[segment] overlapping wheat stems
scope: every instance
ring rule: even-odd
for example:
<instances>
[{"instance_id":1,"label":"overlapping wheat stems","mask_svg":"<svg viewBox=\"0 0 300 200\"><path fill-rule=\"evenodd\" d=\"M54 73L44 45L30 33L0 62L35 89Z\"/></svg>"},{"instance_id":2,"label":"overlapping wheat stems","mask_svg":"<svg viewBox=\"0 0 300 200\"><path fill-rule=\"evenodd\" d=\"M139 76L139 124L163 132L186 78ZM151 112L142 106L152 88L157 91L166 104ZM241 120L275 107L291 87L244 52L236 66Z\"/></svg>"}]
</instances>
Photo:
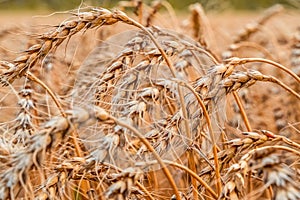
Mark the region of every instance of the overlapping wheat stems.
<instances>
[{"instance_id":1,"label":"overlapping wheat stems","mask_svg":"<svg viewBox=\"0 0 300 200\"><path fill-rule=\"evenodd\" d=\"M290 88L274 77L270 76L262 75L259 71L250 70L246 72L242 72L234 71L233 70L237 65L244 64L248 62L265 62L281 69L291 75L298 82L299 78L290 70L283 66L275 62L269 60L263 59L249 58L242 59L236 58L232 58L225 66L226 69L224 73L230 68L231 68L227 74L220 83L221 86L226 88L226 93L234 92L242 87L248 87L253 84L257 81L268 81L273 82L281 86L289 92L291 93L299 99L300 96L294 91ZM242 107L238 98L236 98L236 92L234 95L236 100L238 103L248 130L248 132L252 130L249 122L243 108ZM250 169L248 172L248 185L249 193L251 193L251 179L252 173ZM212 96L218 96L218 91L216 92L209 95ZM290 150L297 154L297 152L288 148ZM237 84L232 83L234 82L236 83L237 80ZM225 185L225 189L228 187ZM228 186L229 188L233 186ZM201 82L201 80L197 82Z\"/></svg>"},{"instance_id":2,"label":"overlapping wheat stems","mask_svg":"<svg viewBox=\"0 0 300 200\"><path fill-rule=\"evenodd\" d=\"M192 176L203 186L207 189L207 190L215 199L219 197L218 196L216 192L199 176L193 171L189 168L185 166L175 162L167 160L161 160L165 163L172 166L180 169L185 171ZM136 166L141 166L155 164L158 162L156 161L149 161L145 162L140 162L136 163Z\"/></svg>"},{"instance_id":3,"label":"overlapping wheat stems","mask_svg":"<svg viewBox=\"0 0 300 200\"><path fill-rule=\"evenodd\" d=\"M155 150L151 144L149 142L143 135L142 133L141 133L135 128L129 125L125 122L123 122L120 120L110 115L103 110L99 110L102 108L97 107L96 113L96 117L101 111L101 120L105 120L112 119L115 123L128 129L132 131L141 141L149 150L149 151L153 153L154 157L156 158L158 162L161 166L167 178L174 189L175 194L176 196L178 192L178 196L180 197L180 195L177 188L174 180L170 172L165 164L159 155ZM108 116L105 116L106 115Z\"/></svg>"},{"instance_id":4,"label":"overlapping wheat stems","mask_svg":"<svg viewBox=\"0 0 300 200\"><path fill-rule=\"evenodd\" d=\"M113 144L120 139L118 133L109 133L101 138L99 154L104 153L97 158L97 150L88 152L82 149L77 133L77 129L94 124L102 124L113 127L119 126L130 131L154 156L155 161L151 163L145 162L145 165L158 163L162 168L175 193L176 199L181 199L182 197L168 168L167 164L183 170L190 175L193 198L198 200L199 190L197 186L197 180L214 199L228 198L235 199L257 195L260 191L252 191L252 181L257 181L253 175L260 177L259 171L261 166L266 187L274 187L274 199L286 195L300 198L298 189L289 178L294 172L286 168L280 156L271 154L271 149L277 152L286 151L299 156L299 144L283 136L276 135L268 131L253 131L244 108L237 93L241 89L252 85L259 81L272 82L282 87L300 100L300 95L295 91L275 77L266 75L254 70L238 71L236 67L245 64L255 62L270 64L286 72L294 78L299 85L300 79L296 74L282 65L271 60L256 58L232 58L220 63L214 54L205 49L206 44L204 34L196 35L200 40L203 47L188 42L174 34L163 31L158 28L147 28L142 25L143 14L141 1L137 1L139 23L132 19L122 12L118 11L112 12L102 8L96 8L86 12L74 13L74 17L62 23L49 33L38 36L40 43L32 46L19 57L11 62L1 62L1 82L5 85L11 84L14 80L23 76L42 86L50 95L61 113L62 117L54 117L32 136L28 138L24 148L19 152L9 152L7 159L0 146L2 166L0 185L3 198L16 198L14 193L20 185L24 191L25 197L32 198L37 194L30 179L26 175L32 172L34 167L38 168L42 181L41 188L42 192L38 194L41 199L53 198L58 194L64 196L59 187L67 182L78 183L78 187L71 190L76 193L74 198L84 197L97 199L97 195L93 193L92 189L97 188L99 193L105 198L113 198L126 199L137 187L145 193L140 195L155 199L150 193L139 181L139 170L131 168L119 169L113 164L104 163L102 156L108 154L113 159L111 145L106 149L107 140L114 147L120 144ZM122 22L139 28L153 43L156 49L141 47L134 42L132 49L128 48L123 51L114 59L100 76L97 81L92 83L91 90L96 89L96 93L89 94L97 96L95 100L82 108L75 108L65 111L55 94L40 80L30 72L31 68L44 60L45 56L57 49L63 41L68 40L75 34L91 29L113 24L118 22ZM161 158L159 149L153 146L155 134L163 134L162 129L167 132L169 127L178 126L179 122L172 124L177 120L183 123L183 129L188 139L187 146L193 145L194 125L189 120L196 115L201 124L197 124L204 133L207 125L210 140L206 137L213 147L214 166L206 159L210 171L215 173L217 192L200 176L208 172L203 171L197 176L197 159L194 150L187 153L188 167L168 160ZM230 140L224 139L225 150L218 149L213 127L213 112L219 112L212 109L214 103L218 105L224 96L230 93L234 96L246 126L247 132L243 132L241 138ZM119 116L129 114L133 118L142 118L143 114L148 111L146 98L157 101L161 95L160 87L165 92L175 92L179 97L176 107L172 109L172 103L166 101L171 111L172 119L162 116L167 124L159 130L152 130L144 135L139 129L139 121L136 126L126 122ZM122 95L114 97L111 102L101 99L101 95L113 96L115 94L102 94L101 87L116 88L130 90L130 73L136 70L152 69L153 65L160 65L164 60L172 76L170 79L156 80L149 78L151 86L143 83L134 89L135 101L128 97L124 100ZM41 166L43 162L42 155L56 148L55 144L65 139L65 134L69 135L77 157L73 157L59 165L53 165L53 174L45 180ZM187 66L197 68L198 66L192 66L186 58L192 55L184 55L179 49L188 48L198 62L199 69L203 74L190 82L181 78L182 74L190 78L188 72L184 71ZM246 32L239 37L238 42L245 41L254 33L273 15L280 12L282 8L278 7L268 13L252 26L247 28ZM111 113L101 107L101 103L106 104L106 108L122 102L131 102L125 107L131 109L119 115L117 108L113 108ZM202 69L200 58L196 55L195 51L202 53L208 57L214 63L209 70ZM194 7L195 30L199 30L199 23L203 14L199 7ZM279 171L278 175L290 189L277 184L268 174ZM241 159L239 163L231 165L225 177L225 185L223 188L221 180L224 169L229 164L235 162L235 158ZM160 35L170 35L172 41L157 41ZM133 59L135 50L146 58L140 61ZM274 143L282 142L289 146L268 146L268 142ZM159 122L151 119L153 124L146 128L155 129ZM105 178L108 185L98 187ZM117 173L109 173L105 167L115 170ZM100 181L96 188L93 184L94 180ZM183 89L187 89L191 92L184 95ZM166 84L174 84L173 91ZM180 59L173 63L172 56ZM204 116L206 122L203 126L201 119ZM267 55L267 51L254 45ZM199 113L194 115L193 105ZM247 192L244 187L246 178L247 178ZM138 61L132 66L128 67L133 61ZM107 83L114 86L102 86ZM273 158L275 162L268 162ZM125 47L130 46L128 41ZM100 148L105 148L102 153ZM146 38L135 38L142 40Z\"/></svg>"},{"instance_id":5,"label":"overlapping wheat stems","mask_svg":"<svg viewBox=\"0 0 300 200\"><path fill-rule=\"evenodd\" d=\"M235 100L238 106L244 122L246 127L247 131L250 132L252 131L252 127L251 126L245 110L243 106L240 98L239 97L237 92L235 91L232 92ZM249 170L248 175L247 182L248 188L247 192L250 193L251 193L252 189L252 184L251 182L252 178L251 176L252 172L250 171Z\"/></svg>"},{"instance_id":6,"label":"overlapping wheat stems","mask_svg":"<svg viewBox=\"0 0 300 200\"><path fill-rule=\"evenodd\" d=\"M282 163L283 156L277 152L278 150L282 150L290 152L299 156L299 152L289 148L289 147L277 145L275 146L266 146L251 150L242 157L239 162L235 164L230 167L227 174L231 178L225 182L227 182L224 188L221 198L229 199L250 198L258 198L270 185L273 189L273 195L272 195L274 199L295 199L299 198L300 193L297 185L297 180L293 180L289 177L295 176L295 172ZM264 177L263 181L265 185L261 188L256 190L249 194L245 195L243 191L243 187L245 186L244 177L250 171L256 171L257 174L262 172Z\"/></svg>"},{"instance_id":7,"label":"overlapping wheat stems","mask_svg":"<svg viewBox=\"0 0 300 200\"><path fill-rule=\"evenodd\" d=\"M195 96L200 106L205 117L206 121L208 125L209 133L212 141L213 147L214 159L215 169L217 181L217 185L218 189L221 189L221 179L220 172L216 170L219 170L219 167L218 156L214 156L217 155L217 150L216 141L212 126L211 120L208 112L206 106L203 101L199 95L195 90L193 87L186 83L181 81L178 82L183 85L189 89Z\"/></svg>"},{"instance_id":8,"label":"overlapping wheat stems","mask_svg":"<svg viewBox=\"0 0 300 200\"><path fill-rule=\"evenodd\" d=\"M10 67L3 72L1 77L1 81L5 86L7 83L12 83L16 78L24 76L26 74L27 70L33 67L37 61L41 60L52 50L58 47L65 39L69 38L73 35L84 29L89 29L105 25L110 25L115 23L121 21L127 24L135 26L141 29L148 35L160 52L165 60L170 69L173 76L176 77L175 70L171 61L168 57L165 52L160 45L153 36L144 26L132 19L128 17L124 12L118 11L111 12L108 10L102 8L98 9L95 9L89 12L85 12L77 14L78 19L67 21L63 23L56 29L48 34L44 34L39 37L43 41L39 44L34 45L24 52L26 53L13 61L13 66L9 65ZM188 126L186 109L184 107L184 102L182 92L180 87L178 85L178 90L180 97L181 103L183 107L183 112L185 120L186 128L189 133L189 129L190 130ZM179 193L174 182L169 179L177 197L180 199ZM170 176L167 177L171 178Z\"/></svg>"},{"instance_id":9,"label":"overlapping wheat stems","mask_svg":"<svg viewBox=\"0 0 300 200\"><path fill-rule=\"evenodd\" d=\"M24 149L18 149L17 151L10 154L5 162L1 163L2 173L0 174L1 178L0 185L1 191L1 199L9 198L14 199L15 197L15 191L19 185L25 190L25 196L30 196L28 197L33 198L33 191L32 184L30 181L30 170L34 167L40 168L44 158L46 150L51 149L60 140L57 138L62 138L68 132L69 126L68 122L65 118L61 117L56 117L51 120L44 126L44 130L35 133L27 140Z\"/></svg>"},{"instance_id":10,"label":"overlapping wheat stems","mask_svg":"<svg viewBox=\"0 0 300 200\"><path fill-rule=\"evenodd\" d=\"M284 164L284 157L280 154L280 150L291 152L292 154L299 155L299 145L296 143L292 145L286 142L289 146L277 145L278 142L282 141L282 136L279 136L269 131L263 130L256 132L242 132L247 137L243 139L238 138L228 141L230 148L225 151L226 157L234 156L241 154L241 158L239 159L238 163L231 165L225 177L226 182L222 194L219 199L223 198L228 199L249 198L254 197L258 198L261 192L271 186L274 190L276 192L272 195L274 199L294 199L300 195L300 189L297 187L289 189L289 184L296 184L292 180L288 178L292 174L292 170L288 169ZM251 190L245 195L245 187L249 188L251 186L244 181L246 176L252 176L253 173L260 173L259 171L263 172L265 184L262 189L253 191ZM228 157L222 162L227 162ZM268 145L268 143L274 144L276 145ZM251 181L255 181L253 176Z\"/></svg>"}]
</instances>

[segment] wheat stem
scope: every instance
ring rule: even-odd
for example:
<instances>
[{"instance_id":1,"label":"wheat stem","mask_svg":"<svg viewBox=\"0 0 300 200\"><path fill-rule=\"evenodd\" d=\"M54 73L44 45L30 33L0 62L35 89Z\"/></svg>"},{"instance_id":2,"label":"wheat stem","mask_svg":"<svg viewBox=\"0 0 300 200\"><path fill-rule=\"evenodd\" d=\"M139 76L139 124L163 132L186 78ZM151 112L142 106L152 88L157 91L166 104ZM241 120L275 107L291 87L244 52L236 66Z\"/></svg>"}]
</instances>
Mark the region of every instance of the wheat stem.
<instances>
[{"instance_id":1,"label":"wheat stem","mask_svg":"<svg viewBox=\"0 0 300 200\"><path fill-rule=\"evenodd\" d=\"M240 111L246 127L247 129L247 131L251 132L252 130L251 126L246 113L239 96L238 95L236 91L233 91L233 95L235 100L236 101Z\"/></svg>"},{"instance_id":2,"label":"wheat stem","mask_svg":"<svg viewBox=\"0 0 300 200\"><path fill-rule=\"evenodd\" d=\"M189 168L185 166L171 161L163 160L163 162L164 162L171 165L172 166L174 166L183 170L184 170L196 179L200 184L206 188L211 195L216 199L218 198L218 196L212 189L209 185L190 169Z\"/></svg>"},{"instance_id":3,"label":"wheat stem","mask_svg":"<svg viewBox=\"0 0 300 200\"><path fill-rule=\"evenodd\" d=\"M216 192L199 176L193 171L189 168L181 164L168 160L161 160L165 163L174 167L176 167L185 171L196 179L216 200L218 197L218 196ZM155 164L159 161L156 160L152 160L154 161L140 162L135 164L139 166L142 165L146 165Z\"/></svg>"},{"instance_id":4,"label":"wheat stem","mask_svg":"<svg viewBox=\"0 0 300 200\"><path fill-rule=\"evenodd\" d=\"M282 82L278 79L274 77L270 77L270 81L275 83L279 85L293 95L300 100L300 94L299 94L288 86Z\"/></svg>"},{"instance_id":5,"label":"wheat stem","mask_svg":"<svg viewBox=\"0 0 300 200\"><path fill-rule=\"evenodd\" d=\"M151 194L142 184L137 181L136 184L144 193L145 191L145 197L151 200L155 200L155 199Z\"/></svg>"},{"instance_id":6,"label":"wheat stem","mask_svg":"<svg viewBox=\"0 0 300 200\"><path fill-rule=\"evenodd\" d=\"M193 150L187 152L188 156L188 165L192 172L195 173L196 173L196 169L195 160L194 161L195 157ZM193 196L194 200L198 200L198 196L197 185L196 180L193 175L191 179L192 184Z\"/></svg>"},{"instance_id":7,"label":"wheat stem","mask_svg":"<svg viewBox=\"0 0 300 200\"><path fill-rule=\"evenodd\" d=\"M252 130L251 126L246 113L239 96L238 95L236 91L233 91L233 95L235 100L236 101L242 116L244 122L247 129L247 131L251 132ZM248 173L247 180L247 184L248 186L247 191L249 195L252 191L252 187L251 176L252 174L251 169Z\"/></svg>"},{"instance_id":8,"label":"wheat stem","mask_svg":"<svg viewBox=\"0 0 300 200\"><path fill-rule=\"evenodd\" d=\"M204 116L207 122L210 136L212 141L213 147L214 162L215 166L215 171L216 175L217 183L218 194L220 194L222 186L221 183L220 167L219 167L217 147L215 138L212 127L211 121L207 110L206 107L201 98L196 92L193 87L186 83L181 81L178 81L178 82L186 87L193 93L202 109Z\"/></svg>"},{"instance_id":9,"label":"wheat stem","mask_svg":"<svg viewBox=\"0 0 300 200\"><path fill-rule=\"evenodd\" d=\"M140 133L137 129L126 123L118 119L113 116L109 115L109 118L113 120L115 123L132 131L141 141L148 149L151 153L152 152L154 156L157 160L160 165L161 165L162 169L166 176L170 184L173 189L177 199L181 200L181 198L178 189L172 176L169 170L161 158L150 143L149 142L148 140L143 137L142 133Z\"/></svg>"}]
</instances>

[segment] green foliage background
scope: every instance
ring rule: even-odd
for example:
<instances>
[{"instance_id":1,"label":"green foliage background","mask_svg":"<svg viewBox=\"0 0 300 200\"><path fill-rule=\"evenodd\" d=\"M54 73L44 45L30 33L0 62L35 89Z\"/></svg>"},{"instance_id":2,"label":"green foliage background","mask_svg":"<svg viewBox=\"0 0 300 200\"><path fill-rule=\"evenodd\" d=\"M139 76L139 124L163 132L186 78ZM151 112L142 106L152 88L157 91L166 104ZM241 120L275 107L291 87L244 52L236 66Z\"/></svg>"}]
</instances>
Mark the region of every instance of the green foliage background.
<instances>
[{"instance_id":1,"label":"green foliage background","mask_svg":"<svg viewBox=\"0 0 300 200\"><path fill-rule=\"evenodd\" d=\"M300 0L169 0L170 4L178 10L186 10L189 4L198 2L202 4L206 10L212 10L235 9L243 9L250 10L263 9L272 5L278 3L284 4L292 8L300 9ZM0 10L6 10L10 9L14 10L31 9L39 9L62 10L66 10L78 8L82 2L83 6L86 5L109 7L116 5L119 1L113 0L0 0ZM146 3L151 3L151 1L147 0Z\"/></svg>"}]
</instances>

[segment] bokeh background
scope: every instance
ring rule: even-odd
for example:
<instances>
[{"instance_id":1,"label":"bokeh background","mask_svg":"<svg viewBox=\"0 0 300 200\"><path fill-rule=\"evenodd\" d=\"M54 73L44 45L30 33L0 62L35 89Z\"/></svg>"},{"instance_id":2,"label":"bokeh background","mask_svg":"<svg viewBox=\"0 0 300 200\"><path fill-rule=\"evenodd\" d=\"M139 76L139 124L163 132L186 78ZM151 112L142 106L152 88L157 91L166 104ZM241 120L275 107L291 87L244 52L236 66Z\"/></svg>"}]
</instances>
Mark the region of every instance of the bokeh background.
<instances>
[{"instance_id":1,"label":"bokeh background","mask_svg":"<svg viewBox=\"0 0 300 200\"><path fill-rule=\"evenodd\" d=\"M215 10L220 11L229 9L252 10L258 10L263 9L277 3L283 4L287 7L294 9L300 9L300 0L183 0L168 0L174 8L178 10L186 10L189 4L198 2L201 3L206 10ZM8 9L12 10L35 9L59 10L67 10L77 8L81 5L87 5L108 7L112 7L116 5L119 1L115 0L0 0L0 10L6 10ZM145 1L143 2L151 3L150 0Z\"/></svg>"}]
</instances>

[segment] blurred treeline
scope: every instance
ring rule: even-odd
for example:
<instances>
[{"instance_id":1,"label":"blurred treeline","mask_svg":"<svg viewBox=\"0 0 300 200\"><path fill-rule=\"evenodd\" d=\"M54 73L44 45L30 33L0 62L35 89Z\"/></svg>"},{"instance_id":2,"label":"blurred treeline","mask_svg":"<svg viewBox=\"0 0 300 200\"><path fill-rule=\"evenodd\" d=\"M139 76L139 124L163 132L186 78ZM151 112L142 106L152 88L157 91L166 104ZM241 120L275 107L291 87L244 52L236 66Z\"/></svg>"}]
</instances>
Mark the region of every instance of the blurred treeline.
<instances>
[{"instance_id":1,"label":"blurred treeline","mask_svg":"<svg viewBox=\"0 0 300 200\"><path fill-rule=\"evenodd\" d=\"M198 2L201 3L206 10L211 10L234 9L241 9L252 10L263 9L277 3L285 4L287 7L299 9L300 7L300 0L168 0L173 7L177 10L183 10L187 9L188 5ZM4 10L11 9L15 10L26 9L40 9L63 10L67 10L77 8L81 5L81 7L85 7L87 5L108 7L112 7L116 5L120 1L114 0L0 0L0 10ZM144 0L144 2L151 4L151 0Z\"/></svg>"}]
</instances>

